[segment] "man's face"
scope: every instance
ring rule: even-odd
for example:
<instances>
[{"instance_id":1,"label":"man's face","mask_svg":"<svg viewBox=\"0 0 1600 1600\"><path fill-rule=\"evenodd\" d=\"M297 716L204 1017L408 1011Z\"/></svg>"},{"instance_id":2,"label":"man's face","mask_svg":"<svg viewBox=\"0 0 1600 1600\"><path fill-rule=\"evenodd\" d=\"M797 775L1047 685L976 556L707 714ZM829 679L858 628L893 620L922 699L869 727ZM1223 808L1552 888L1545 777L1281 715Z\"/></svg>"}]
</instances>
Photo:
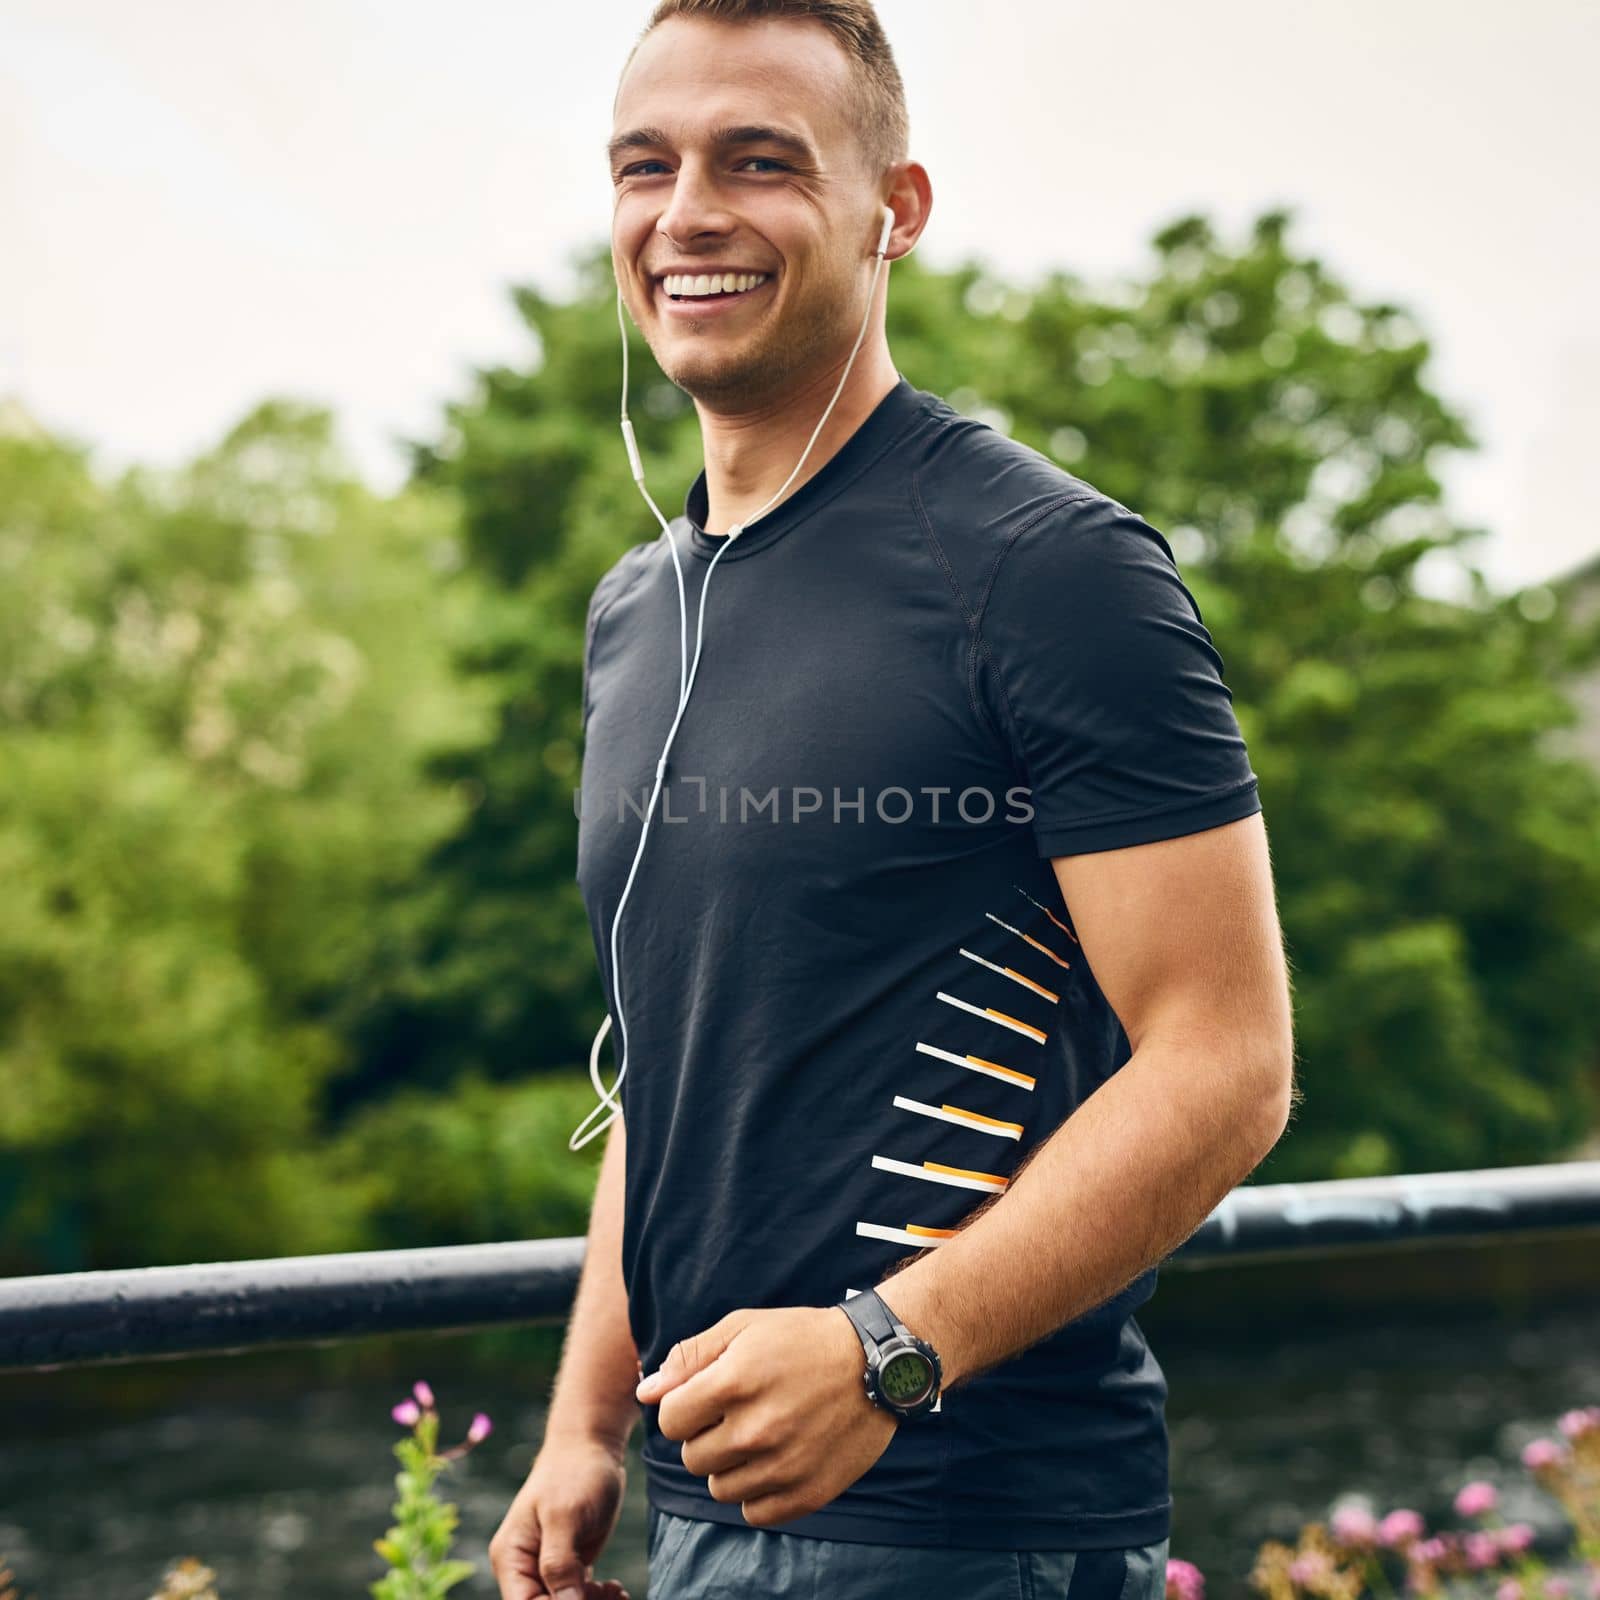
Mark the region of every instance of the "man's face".
<instances>
[{"instance_id":1,"label":"man's face","mask_svg":"<svg viewBox=\"0 0 1600 1600\"><path fill-rule=\"evenodd\" d=\"M613 266L627 306L664 372L682 389L714 410L750 410L782 400L799 385L844 361L860 326L880 203L848 116L850 73L845 54L821 25L784 18L733 25L674 17L647 35L625 73L615 105L611 170L614 187ZM673 300L662 274L767 274L758 286L726 297Z\"/></svg>"}]
</instances>

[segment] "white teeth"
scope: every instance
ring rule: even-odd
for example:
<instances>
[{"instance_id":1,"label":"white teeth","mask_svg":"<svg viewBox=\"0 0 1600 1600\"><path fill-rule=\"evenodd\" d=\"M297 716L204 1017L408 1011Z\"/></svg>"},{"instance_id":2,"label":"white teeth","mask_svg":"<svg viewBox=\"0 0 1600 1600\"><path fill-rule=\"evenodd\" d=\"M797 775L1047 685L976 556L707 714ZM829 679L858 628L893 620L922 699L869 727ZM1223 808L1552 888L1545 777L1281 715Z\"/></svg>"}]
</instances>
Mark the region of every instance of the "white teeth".
<instances>
[{"instance_id":1,"label":"white teeth","mask_svg":"<svg viewBox=\"0 0 1600 1600\"><path fill-rule=\"evenodd\" d=\"M764 282L769 275L764 273L750 274L725 273L713 275L669 274L662 281L665 292L672 296L705 296L714 294L743 292Z\"/></svg>"}]
</instances>

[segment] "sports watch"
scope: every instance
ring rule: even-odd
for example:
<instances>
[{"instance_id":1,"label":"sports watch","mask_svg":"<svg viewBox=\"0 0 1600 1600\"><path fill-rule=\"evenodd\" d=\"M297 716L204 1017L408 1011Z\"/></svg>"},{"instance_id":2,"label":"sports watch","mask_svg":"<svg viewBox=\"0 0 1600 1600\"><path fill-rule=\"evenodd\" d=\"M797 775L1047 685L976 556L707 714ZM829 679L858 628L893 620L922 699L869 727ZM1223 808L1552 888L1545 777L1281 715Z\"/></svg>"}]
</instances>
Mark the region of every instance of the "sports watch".
<instances>
[{"instance_id":1,"label":"sports watch","mask_svg":"<svg viewBox=\"0 0 1600 1600\"><path fill-rule=\"evenodd\" d=\"M927 1417L941 1398L942 1364L932 1345L912 1334L873 1288L837 1302L852 1323L862 1343L868 1361L863 1375L866 1392L873 1403L900 1419Z\"/></svg>"}]
</instances>

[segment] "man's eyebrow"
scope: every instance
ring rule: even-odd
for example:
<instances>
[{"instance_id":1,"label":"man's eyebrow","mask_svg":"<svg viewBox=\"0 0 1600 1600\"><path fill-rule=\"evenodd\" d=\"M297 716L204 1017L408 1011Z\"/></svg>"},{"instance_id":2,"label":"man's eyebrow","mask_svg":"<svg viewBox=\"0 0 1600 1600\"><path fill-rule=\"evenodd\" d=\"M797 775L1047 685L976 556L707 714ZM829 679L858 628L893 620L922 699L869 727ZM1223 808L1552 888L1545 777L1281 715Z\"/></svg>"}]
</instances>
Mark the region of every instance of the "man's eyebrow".
<instances>
[{"instance_id":1,"label":"man's eyebrow","mask_svg":"<svg viewBox=\"0 0 1600 1600\"><path fill-rule=\"evenodd\" d=\"M748 124L713 128L710 139L714 146L724 148L752 144L766 144L782 149L802 162L815 164L818 158L811 144L801 135L776 126ZM614 167L621 156L632 150L669 147L671 140L663 129L641 126L610 139L607 146L608 161Z\"/></svg>"}]
</instances>

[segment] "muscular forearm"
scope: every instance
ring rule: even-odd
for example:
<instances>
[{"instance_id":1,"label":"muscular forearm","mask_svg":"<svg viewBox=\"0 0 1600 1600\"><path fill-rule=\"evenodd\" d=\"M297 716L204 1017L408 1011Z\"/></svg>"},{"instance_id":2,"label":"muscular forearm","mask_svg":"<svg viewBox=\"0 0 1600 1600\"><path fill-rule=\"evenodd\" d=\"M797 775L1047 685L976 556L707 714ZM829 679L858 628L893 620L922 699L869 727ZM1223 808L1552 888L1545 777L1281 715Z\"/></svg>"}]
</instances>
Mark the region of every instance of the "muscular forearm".
<instances>
[{"instance_id":1,"label":"muscular forearm","mask_svg":"<svg viewBox=\"0 0 1600 1600\"><path fill-rule=\"evenodd\" d=\"M620 1114L611 1125L597 1180L587 1238L586 1255L548 1415L545 1438L574 1435L603 1441L622 1458L639 1413L634 1391L638 1380L638 1355L630 1327L626 1292L621 1267L621 1244L624 1206L625 1128Z\"/></svg>"},{"instance_id":2,"label":"muscular forearm","mask_svg":"<svg viewBox=\"0 0 1600 1600\"><path fill-rule=\"evenodd\" d=\"M883 1298L912 1332L930 1340L941 1355L946 1389L1018 1353L1109 1299L1180 1245L1270 1150L1285 1126L1286 1075L1277 1065L1245 1070L1237 1060L1200 1061L1193 1050L1150 1039L1033 1153L1002 1195L984 1206L952 1237L912 1259L879 1286Z\"/></svg>"}]
</instances>

